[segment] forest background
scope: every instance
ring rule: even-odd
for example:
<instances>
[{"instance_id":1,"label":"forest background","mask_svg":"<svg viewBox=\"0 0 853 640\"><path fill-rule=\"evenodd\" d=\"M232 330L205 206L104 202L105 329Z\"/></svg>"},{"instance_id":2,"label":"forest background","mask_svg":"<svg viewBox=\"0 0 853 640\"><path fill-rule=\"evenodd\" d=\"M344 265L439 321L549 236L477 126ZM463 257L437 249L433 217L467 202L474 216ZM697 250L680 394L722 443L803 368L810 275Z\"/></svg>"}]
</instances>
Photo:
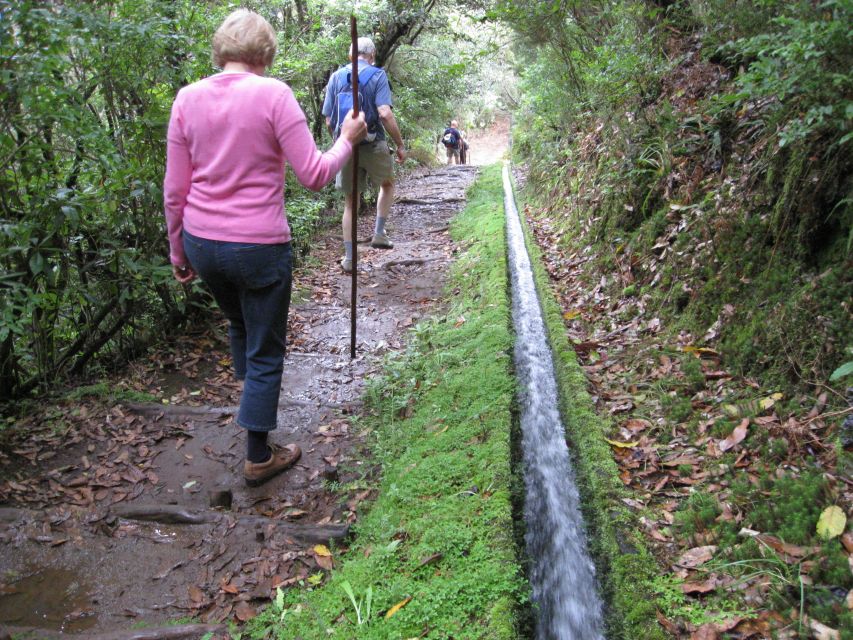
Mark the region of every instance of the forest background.
<instances>
[{"instance_id":1,"label":"forest background","mask_svg":"<svg viewBox=\"0 0 853 640\"><path fill-rule=\"evenodd\" d=\"M514 158L527 179L528 215L556 287L576 275L584 293L561 292L563 319L592 383L632 389L630 398L604 395L604 412L614 416L612 439L627 446L644 421L656 424L649 447L712 440L730 449L747 444L750 458L722 451L715 472L680 454L669 473L701 488L713 480L732 496L727 502L692 490L663 526L645 532L658 543L662 564L674 538L697 548L716 546L734 549L726 562L774 578L755 594L755 606L805 611L842 632L850 627L850 534L822 540L813 527L825 506L849 506L852 433L844 385L853 371L853 208L850 146L853 141L853 0L681 0L397 2L356 2L361 33L373 33L394 88L397 116L416 163L433 161L435 139L445 120L460 115L469 127L489 125L497 113L513 115ZM165 129L172 99L180 87L212 72L208 46L212 31L235 4L117 0L82 3L0 1L0 398L19 398L66 381L97 375L141 353L156 340L180 333L203 298L174 284L167 262L161 193ZM271 73L293 86L319 143L329 143L319 112L326 79L346 55L351 2L246 2L267 17L281 35L281 48ZM659 337L654 368L624 360L622 369L656 378L639 382L601 370L619 350L605 340L630 332ZM289 183L288 209L302 254L336 198L330 190L318 199ZM697 626L707 621L705 591L688 592L663 579L656 586L665 610ZM822 547L814 558L766 560L766 542L738 538L743 527L777 537L792 551ZM645 490L632 469L642 445L614 448L626 485ZM744 601L721 596L720 608L745 612ZM738 465L750 472L743 483L727 477ZM596 330L592 310L607 320Z\"/></svg>"},{"instance_id":2,"label":"forest background","mask_svg":"<svg viewBox=\"0 0 853 640\"><path fill-rule=\"evenodd\" d=\"M111 366L142 352L156 336L180 331L198 298L198 288L187 292L175 286L165 259L162 208L164 134L172 101L179 88L214 72L210 56L211 34L236 4L189 2L123 0L79 3L29 1L0 3L0 119L0 273L0 398L19 397L42 385L80 376L92 365ZM430 162L439 130L459 110L482 124L490 123L497 95L483 86L480 63L495 47L486 33L468 38L454 4L435 1L359 3L359 32L375 37L378 63L387 69L392 80L398 118L415 162ZM331 144L320 111L328 75L347 60L351 2L250 2L245 5L266 15L280 36L280 49L269 74L291 84L320 147ZM307 241L336 197L330 188L318 199L289 180L285 197L298 254L307 250ZM475 106L461 105L466 95L482 96Z\"/></svg>"}]
</instances>

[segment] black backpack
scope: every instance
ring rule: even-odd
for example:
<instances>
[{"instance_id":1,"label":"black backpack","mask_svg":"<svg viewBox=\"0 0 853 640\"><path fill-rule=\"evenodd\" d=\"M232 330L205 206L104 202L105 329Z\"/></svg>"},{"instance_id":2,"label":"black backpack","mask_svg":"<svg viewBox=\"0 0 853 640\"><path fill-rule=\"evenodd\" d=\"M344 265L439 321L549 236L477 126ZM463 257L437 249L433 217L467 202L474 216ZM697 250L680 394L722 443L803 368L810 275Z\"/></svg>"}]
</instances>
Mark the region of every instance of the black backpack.
<instances>
[{"instance_id":1,"label":"black backpack","mask_svg":"<svg viewBox=\"0 0 853 640\"><path fill-rule=\"evenodd\" d=\"M380 69L371 65L359 71L359 95L360 109L364 112L368 128L368 133L364 142L371 142L376 139L378 126L376 108L367 104L362 90ZM345 68L340 71L341 75L341 85L336 98L335 108L336 122L334 134L336 140L340 134L341 127L346 114L353 108L352 79L351 71Z\"/></svg>"},{"instance_id":2,"label":"black backpack","mask_svg":"<svg viewBox=\"0 0 853 640\"><path fill-rule=\"evenodd\" d=\"M448 148L457 148L459 143L459 134L457 130L449 126L444 132L443 136L441 141L444 146Z\"/></svg>"}]
</instances>

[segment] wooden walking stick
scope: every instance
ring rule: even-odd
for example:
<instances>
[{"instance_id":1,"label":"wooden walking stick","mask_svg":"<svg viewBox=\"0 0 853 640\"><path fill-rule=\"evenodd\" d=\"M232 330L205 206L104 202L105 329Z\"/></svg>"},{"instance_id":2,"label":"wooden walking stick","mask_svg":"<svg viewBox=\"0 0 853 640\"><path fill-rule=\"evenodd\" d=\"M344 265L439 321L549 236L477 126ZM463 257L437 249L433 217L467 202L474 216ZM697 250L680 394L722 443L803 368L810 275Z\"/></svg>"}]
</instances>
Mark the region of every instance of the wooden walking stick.
<instances>
[{"instance_id":1,"label":"wooden walking stick","mask_svg":"<svg viewBox=\"0 0 853 640\"><path fill-rule=\"evenodd\" d=\"M356 319L358 251L357 240L357 220L359 201L358 179L359 173L359 152L358 145L354 145L352 155L352 180L351 233L353 252L351 279L351 330L350 355L353 360L356 355L356 347L357 323ZM359 113L359 93L358 62L357 27L355 15L351 15L351 43L353 118L357 117Z\"/></svg>"}]
</instances>

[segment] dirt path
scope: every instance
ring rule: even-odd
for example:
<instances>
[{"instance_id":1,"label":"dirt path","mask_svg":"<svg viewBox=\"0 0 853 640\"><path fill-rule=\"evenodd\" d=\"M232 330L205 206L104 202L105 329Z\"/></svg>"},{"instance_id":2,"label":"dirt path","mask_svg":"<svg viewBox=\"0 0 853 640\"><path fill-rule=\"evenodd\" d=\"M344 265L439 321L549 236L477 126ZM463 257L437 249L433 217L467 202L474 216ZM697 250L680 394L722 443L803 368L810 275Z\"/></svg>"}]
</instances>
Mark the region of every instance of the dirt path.
<instances>
[{"instance_id":1,"label":"dirt path","mask_svg":"<svg viewBox=\"0 0 853 640\"><path fill-rule=\"evenodd\" d=\"M474 132L469 134L468 139L470 146L470 164L481 166L492 164L501 161L507 153L509 140L510 122L509 118L500 118L487 130Z\"/></svg>"},{"instance_id":2,"label":"dirt path","mask_svg":"<svg viewBox=\"0 0 853 640\"><path fill-rule=\"evenodd\" d=\"M463 205L465 192L477 173L475 167L463 166L411 174L401 185L388 227L396 248L387 252L359 245L358 354L354 362L349 359L350 278L337 267L341 249L337 232L325 237L312 255L321 266L298 275L291 321L291 348L287 356L275 443L298 442L305 454L295 469L257 489L246 489L241 480L244 435L232 422L240 387L231 379L223 329L213 336L202 332L138 365L116 387L144 390L168 403L108 403L87 397L23 420L20 439L11 438L0 451L0 572L0 624L74 633L90 638L143 623L150 626L189 616L205 623L248 619L281 587L303 580L322 581L331 559L315 552L314 545L333 539L343 542L361 501L371 498L368 469L358 452L359 438L345 416L359 411L364 381L376 372L381 355L403 347L407 331L439 301L453 247L447 232L448 221ZM370 237L373 214L362 218L358 237Z\"/></svg>"}]
</instances>

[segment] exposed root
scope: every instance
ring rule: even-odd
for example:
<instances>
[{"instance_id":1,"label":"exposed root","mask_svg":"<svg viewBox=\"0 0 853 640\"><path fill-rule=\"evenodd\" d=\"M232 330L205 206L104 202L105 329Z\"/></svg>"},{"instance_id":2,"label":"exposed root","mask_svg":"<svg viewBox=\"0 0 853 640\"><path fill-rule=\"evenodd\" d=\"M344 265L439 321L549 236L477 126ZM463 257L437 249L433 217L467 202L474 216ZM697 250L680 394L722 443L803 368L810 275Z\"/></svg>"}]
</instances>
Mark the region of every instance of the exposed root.
<instances>
[{"instance_id":1,"label":"exposed root","mask_svg":"<svg viewBox=\"0 0 853 640\"><path fill-rule=\"evenodd\" d=\"M416 198L402 198L395 201L395 204L429 205L438 205L464 202L464 198L460 197L451 197L449 198L442 198L433 200L429 200Z\"/></svg>"},{"instance_id":2,"label":"exposed root","mask_svg":"<svg viewBox=\"0 0 853 640\"><path fill-rule=\"evenodd\" d=\"M109 512L115 516L130 520L157 522L165 524L183 524L192 525L216 523L226 518L232 518L243 526L272 526L294 540L311 543L326 543L330 540L343 540L349 534L349 525L343 524L314 525L304 524L295 524L257 515L230 514L209 510L193 509L177 505L162 504L148 505L136 505L131 504L114 507Z\"/></svg>"},{"instance_id":3,"label":"exposed root","mask_svg":"<svg viewBox=\"0 0 853 640\"><path fill-rule=\"evenodd\" d=\"M88 633L84 636L89 640L192 640L213 634L217 637L224 637L228 630L226 625L202 624L187 624L171 626L100 633ZM56 640L67 638L68 634L41 629L14 627L0 627L0 638L4 638L3 631L18 636L43 640Z\"/></svg>"},{"instance_id":4,"label":"exposed root","mask_svg":"<svg viewBox=\"0 0 853 640\"><path fill-rule=\"evenodd\" d=\"M426 258L422 259L410 259L395 261L390 261L382 265L382 269L390 269L399 266L406 266L421 265L435 260L435 258Z\"/></svg>"}]
</instances>

